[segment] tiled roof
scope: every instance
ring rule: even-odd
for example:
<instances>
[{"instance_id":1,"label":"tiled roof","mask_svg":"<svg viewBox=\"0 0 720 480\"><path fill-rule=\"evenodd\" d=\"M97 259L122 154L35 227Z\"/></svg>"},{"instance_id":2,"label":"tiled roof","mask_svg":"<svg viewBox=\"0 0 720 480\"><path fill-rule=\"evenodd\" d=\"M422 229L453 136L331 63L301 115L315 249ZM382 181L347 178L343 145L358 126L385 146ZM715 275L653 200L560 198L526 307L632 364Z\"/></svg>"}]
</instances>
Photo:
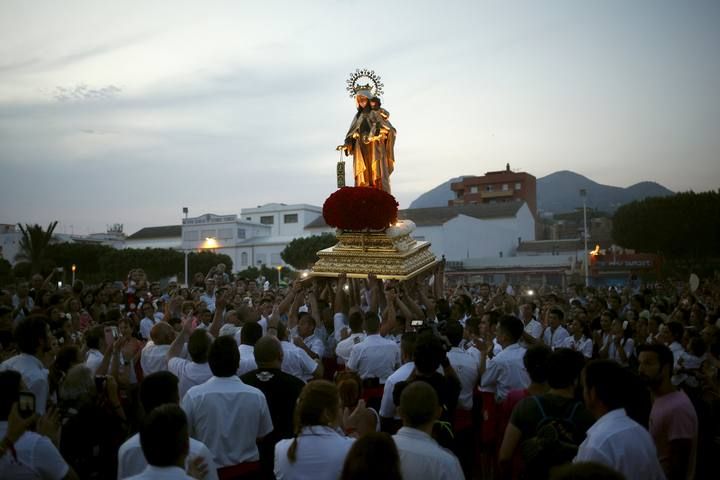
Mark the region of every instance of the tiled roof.
<instances>
[{"instance_id":1,"label":"tiled roof","mask_svg":"<svg viewBox=\"0 0 720 480\"><path fill-rule=\"evenodd\" d=\"M181 238L181 225L169 225L171 226L147 227L142 229L127 237L128 240L135 240L155 238Z\"/></svg>"}]
</instances>

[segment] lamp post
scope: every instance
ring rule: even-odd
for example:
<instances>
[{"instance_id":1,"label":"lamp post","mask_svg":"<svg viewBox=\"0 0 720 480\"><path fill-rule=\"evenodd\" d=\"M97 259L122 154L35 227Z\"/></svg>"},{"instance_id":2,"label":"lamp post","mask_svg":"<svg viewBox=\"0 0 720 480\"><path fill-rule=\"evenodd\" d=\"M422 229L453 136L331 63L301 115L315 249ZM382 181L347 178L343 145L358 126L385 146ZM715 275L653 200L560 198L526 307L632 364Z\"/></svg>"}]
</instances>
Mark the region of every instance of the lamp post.
<instances>
[{"instance_id":1,"label":"lamp post","mask_svg":"<svg viewBox=\"0 0 720 480\"><path fill-rule=\"evenodd\" d=\"M184 282L186 287L189 288L188 275L188 256L190 252L190 250L185 248L184 253L184 274L185 282Z\"/></svg>"},{"instance_id":2,"label":"lamp post","mask_svg":"<svg viewBox=\"0 0 720 480\"><path fill-rule=\"evenodd\" d=\"M72 284L74 287L75 281L76 269L76 265L74 264L71 265L72 279Z\"/></svg>"},{"instance_id":3,"label":"lamp post","mask_svg":"<svg viewBox=\"0 0 720 480\"><path fill-rule=\"evenodd\" d=\"M283 266L279 265L276 267L278 274L278 288L280 287L281 277L281 273L282 267Z\"/></svg>"},{"instance_id":4,"label":"lamp post","mask_svg":"<svg viewBox=\"0 0 720 480\"><path fill-rule=\"evenodd\" d=\"M585 285L587 288L589 285L589 259L588 244L587 223L586 200L587 194L586 189L580 189L580 195L583 201L583 226L584 248L584 263Z\"/></svg>"}]
</instances>

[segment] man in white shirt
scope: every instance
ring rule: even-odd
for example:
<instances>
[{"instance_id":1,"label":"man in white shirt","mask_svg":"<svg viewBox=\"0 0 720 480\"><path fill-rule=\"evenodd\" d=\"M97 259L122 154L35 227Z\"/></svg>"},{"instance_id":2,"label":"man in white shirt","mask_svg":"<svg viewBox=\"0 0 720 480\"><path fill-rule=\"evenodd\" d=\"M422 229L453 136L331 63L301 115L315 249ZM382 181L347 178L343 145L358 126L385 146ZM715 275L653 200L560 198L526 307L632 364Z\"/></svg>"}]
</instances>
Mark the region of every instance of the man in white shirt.
<instances>
[{"instance_id":1,"label":"man in white shirt","mask_svg":"<svg viewBox=\"0 0 720 480\"><path fill-rule=\"evenodd\" d=\"M183 329L174 340L166 354L168 370L179 379L179 394L181 399L191 387L204 383L213 376L207 360L210 347L213 341L211 336L203 329L192 330L192 319L186 319L183 324ZM190 360L181 357L182 351L186 341Z\"/></svg>"},{"instance_id":2,"label":"man in white shirt","mask_svg":"<svg viewBox=\"0 0 720 480\"><path fill-rule=\"evenodd\" d=\"M45 413L48 397L49 384L48 379L48 371L40 359L50 348L48 336L49 327L43 317L29 317L21 320L16 327L14 334L20 353L0 364L0 371L14 370L20 373L26 388L35 395L35 404L36 412L41 415Z\"/></svg>"},{"instance_id":3,"label":"man in white shirt","mask_svg":"<svg viewBox=\"0 0 720 480\"><path fill-rule=\"evenodd\" d=\"M205 292L200 296L200 300L206 304L208 310L214 313L216 309L216 295L215 291L216 287L216 281L212 278L208 278L205 282Z\"/></svg>"},{"instance_id":4,"label":"man in white shirt","mask_svg":"<svg viewBox=\"0 0 720 480\"><path fill-rule=\"evenodd\" d=\"M394 393L395 385L400 382L406 381L415 369L415 365L413 360L417 338L416 332L408 332L403 335L401 342L401 356L402 366L387 378L384 387L379 414L384 423L391 424L394 419L400 418L396 413L396 408L393 397ZM389 428L383 428L384 431L393 431L397 428Z\"/></svg>"},{"instance_id":5,"label":"man in white shirt","mask_svg":"<svg viewBox=\"0 0 720 480\"><path fill-rule=\"evenodd\" d=\"M493 347L489 345L479 350L481 354L479 371L481 375L481 389L495 392L495 398L498 403L503 401L511 390L527 388L530 382L523 360L526 350L518 344L524 330L522 321L515 317L505 316L500 319L497 328L497 339L504 349L488 361L488 349Z\"/></svg>"},{"instance_id":6,"label":"man in white shirt","mask_svg":"<svg viewBox=\"0 0 720 480\"><path fill-rule=\"evenodd\" d=\"M337 346L335 350L339 364L346 364L350 357L351 351L356 344L361 342L367 337L362 329L364 320L361 311L356 311L349 315L349 325L351 333L348 337L338 342Z\"/></svg>"},{"instance_id":7,"label":"man in white shirt","mask_svg":"<svg viewBox=\"0 0 720 480\"><path fill-rule=\"evenodd\" d=\"M245 384L235 375L239 367L239 353L236 342L231 337L223 336L215 340L209 352L209 362L213 377L203 384L193 387L187 392L182 401L182 408L187 414L190 427L190 435L204 442L215 455L214 460L219 467L228 469L241 468L242 464L253 463L259 472L259 454L256 442L272 431L273 427L267 402L262 392L258 389Z\"/></svg>"},{"instance_id":8,"label":"man in white shirt","mask_svg":"<svg viewBox=\"0 0 720 480\"><path fill-rule=\"evenodd\" d=\"M357 371L361 379L377 378L380 384L384 384L387 379L400 365L400 349L394 341L383 338L379 333L380 323L378 315L373 312L368 312L365 318L365 329L367 333L366 339L354 346L347 364L347 369Z\"/></svg>"},{"instance_id":9,"label":"man in white shirt","mask_svg":"<svg viewBox=\"0 0 720 480\"><path fill-rule=\"evenodd\" d=\"M281 369L284 372L293 375L306 382L314 378L322 378L322 367L320 362L312 359L306 352L287 340L288 332L284 324L279 323L277 327L277 338L280 340L283 351L283 357Z\"/></svg>"},{"instance_id":10,"label":"man in white shirt","mask_svg":"<svg viewBox=\"0 0 720 480\"><path fill-rule=\"evenodd\" d=\"M175 333L172 327L166 322L162 322L153 326L151 333L151 340L145 346L141 352L140 362L144 375L148 375L155 372L168 369L167 358L167 354L171 345L175 339Z\"/></svg>"},{"instance_id":11,"label":"man in white shirt","mask_svg":"<svg viewBox=\"0 0 720 480\"><path fill-rule=\"evenodd\" d=\"M139 329L141 337L145 340L149 340L151 331L153 326L157 323L155 316L155 310L151 302L146 302L142 304L142 309L144 316L140 323Z\"/></svg>"},{"instance_id":12,"label":"man in white shirt","mask_svg":"<svg viewBox=\"0 0 720 480\"><path fill-rule=\"evenodd\" d=\"M458 322L448 322L445 333L452 346L447 356L460 381L462 388L458 400L458 408L467 411L471 411L473 407L473 395L478 379L479 361L472 355L460 347L463 337L463 326Z\"/></svg>"},{"instance_id":13,"label":"man in white shirt","mask_svg":"<svg viewBox=\"0 0 720 480\"><path fill-rule=\"evenodd\" d=\"M552 349L561 348L566 337L569 337L569 332L561 325L564 318L564 314L563 311L557 308L552 308L548 314L548 326L543 333L543 343Z\"/></svg>"},{"instance_id":14,"label":"man in white shirt","mask_svg":"<svg viewBox=\"0 0 720 480\"><path fill-rule=\"evenodd\" d=\"M416 381L405 387L401 395L399 409L403 422L403 426L393 437L399 453L402 476L407 479L421 479L432 480L439 479L456 480L465 478L459 461L453 454L439 446L431 436L434 423L440 416L440 407L436 392L430 385L422 381Z\"/></svg>"},{"instance_id":15,"label":"man in white shirt","mask_svg":"<svg viewBox=\"0 0 720 480\"><path fill-rule=\"evenodd\" d=\"M323 341L319 336L315 334L316 322L312 315L307 312L300 312L298 316L297 336L293 338L293 343L298 347L302 349L313 359L322 359L325 347Z\"/></svg>"},{"instance_id":16,"label":"man in white shirt","mask_svg":"<svg viewBox=\"0 0 720 480\"><path fill-rule=\"evenodd\" d=\"M185 461L189 451L188 423L185 414L177 405L167 404L156 408L149 414L140 431L140 442L143 453L148 463L147 467L141 473L128 478L132 480L171 479L185 480L192 479L184 470Z\"/></svg>"},{"instance_id":17,"label":"man in white shirt","mask_svg":"<svg viewBox=\"0 0 720 480\"><path fill-rule=\"evenodd\" d=\"M19 284L17 291L12 297L12 305L14 309L12 314L16 324L21 320L27 317L34 307L35 303L29 294L30 292L28 284L25 282Z\"/></svg>"},{"instance_id":18,"label":"man in white shirt","mask_svg":"<svg viewBox=\"0 0 720 480\"><path fill-rule=\"evenodd\" d=\"M98 368L102 364L104 357L103 351L106 349L105 340L105 328L99 324L89 329L85 336L86 351L85 356L85 364L90 370L92 375L94 376Z\"/></svg>"},{"instance_id":19,"label":"man in white shirt","mask_svg":"<svg viewBox=\"0 0 720 480\"><path fill-rule=\"evenodd\" d=\"M656 480L666 479L658 459L656 449L649 432L639 424L628 417L623 407L628 383L628 375L618 363L608 360L595 360L587 364L582 374L583 394L586 407L597 419L594 425L588 429L586 438L579 447L575 462L597 462L613 468L629 479L642 479Z\"/></svg>"},{"instance_id":20,"label":"man in white shirt","mask_svg":"<svg viewBox=\"0 0 720 480\"><path fill-rule=\"evenodd\" d=\"M32 431L25 431L12 445L12 451L8 450L0 459L0 478L4 479L25 478L38 478L55 480L66 479L78 479L77 475L65 461L58 450L49 438ZM22 378L19 372L13 371L2 371L0 375L0 439L4 439L8 431L8 419L12 406L18 402Z\"/></svg>"},{"instance_id":21,"label":"man in white shirt","mask_svg":"<svg viewBox=\"0 0 720 480\"><path fill-rule=\"evenodd\" d=\"M519 313L524 326L523 340L528 344L532 344L539 340L543 333L543 328L541 323L534 318L534 303L525 303L520 306Z\"/></svg>"},{"instance_id":22,"label":"man in white shirt","mask_svg":"<svg viewBox=\"0 0 720 480\"><path fill-rule=\"evenodd\" d=\"M179 404L178 387L178 379L172 373L163 371L154 373L144 378L140 386L140 401L144 411L148 414L158 407L165 404ZM122 444L118 452L118 469L117 476L118 480L142 473L144 469L149 465L141 447L140 434L135 434ZM213 460L213 455L203 443L189 437L189 453L185 461L184 467L186 472L193 463L201 462L207 465L207 473L202 480L217 480L217 470Z\"/></svg>"},{"instance_id":23,"label":"man in white shirt","mask_svg":"<svg viewBox=\"0 0 720 480\"><path fill-rule=\"evenodd\" d=\"M254 346L263 335L262 328L257 322L247 322L241 331L241 343L238 348L240 356L240 366L237 375L241 376L258 368L254 356Z\"/></svg>"}]
</instances>

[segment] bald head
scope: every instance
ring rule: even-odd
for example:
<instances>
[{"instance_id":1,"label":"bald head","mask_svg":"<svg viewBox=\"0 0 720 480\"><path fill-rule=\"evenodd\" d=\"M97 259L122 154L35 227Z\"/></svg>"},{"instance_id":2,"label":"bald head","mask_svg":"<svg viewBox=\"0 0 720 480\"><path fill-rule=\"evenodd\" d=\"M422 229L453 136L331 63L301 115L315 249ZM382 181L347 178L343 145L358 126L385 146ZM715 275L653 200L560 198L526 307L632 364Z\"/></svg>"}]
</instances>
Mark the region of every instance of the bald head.
<instances>
[{"instance_id":1,"label":"bald head","mask_svg":"<svg viewBox=\"0 0 720 480\"><path fill-rule=\"evenodd\" d=\"M279 368L282 362L283 356L283 351L279 340L271 336L264 336L258 340L254 348L254 353L256 364L261 368Z\"/></svg>"},{"instance_id":2,"label":"bald head","mask_svg":"<svg viewBox=\"0 0 720 480\"><path fill-rule=\"evenodd\" d=\"M163 321L154 325L151 330L150 335L151 340L157 345L168 345L172 343L175 337L175 333L172 327L169 323Z\"/></svg>"},{"instance_id":3,"label":"bald head","mask_svg":"<svg viewBox=\"0 0 720 480\"><path fill-rule=\"evenodd\" d=\"M421 381L414 381L406 386L403 390L400 399L400 405L399 407L404 426L419 429L423 429L432 425L439 416L440 412L439 406L438 397L435 391L428 383Z\"/></svg>"}]
</instances>

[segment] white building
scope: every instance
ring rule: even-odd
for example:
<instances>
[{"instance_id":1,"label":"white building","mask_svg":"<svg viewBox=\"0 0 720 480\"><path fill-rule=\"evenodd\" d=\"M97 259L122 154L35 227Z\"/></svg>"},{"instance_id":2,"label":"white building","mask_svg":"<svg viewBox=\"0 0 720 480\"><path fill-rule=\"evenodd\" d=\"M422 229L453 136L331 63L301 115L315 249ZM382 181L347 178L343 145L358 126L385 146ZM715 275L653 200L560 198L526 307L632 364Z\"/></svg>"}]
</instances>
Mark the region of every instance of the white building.
<instances>
[{"instance_id":1,"label":"white building","mask_svg":"<svg viewBox=\"0 0 720 480\"><path fill-rule=\"evenodd\" d=\"M182 249L181 232L181 225L172 225L170 226L146 227L136 232L126 238L124 244L124 248L142 249L149 248L163 248Z\"/></svg>"},{"instance_id":2,"label":"white building","mask_svg":"<svg viewBox=\"0 0 720 480\"><path fill-rule=\"evenodd\" d=\"M273 267L285 265L280 255L290 241L296 238L313 235L305 227L322 215L321 207L304 204L289 205L276 203L256 207L242 209L240 215L221 215L207 214L197 217L184 219L181 228L181 249L186 251L208 249L230 256L235 271L244 270L252 266L258 267L263 265Z\"/></svg>"}]
</instances>

